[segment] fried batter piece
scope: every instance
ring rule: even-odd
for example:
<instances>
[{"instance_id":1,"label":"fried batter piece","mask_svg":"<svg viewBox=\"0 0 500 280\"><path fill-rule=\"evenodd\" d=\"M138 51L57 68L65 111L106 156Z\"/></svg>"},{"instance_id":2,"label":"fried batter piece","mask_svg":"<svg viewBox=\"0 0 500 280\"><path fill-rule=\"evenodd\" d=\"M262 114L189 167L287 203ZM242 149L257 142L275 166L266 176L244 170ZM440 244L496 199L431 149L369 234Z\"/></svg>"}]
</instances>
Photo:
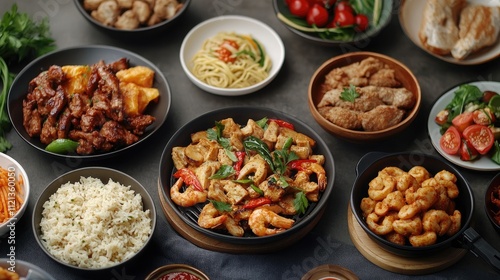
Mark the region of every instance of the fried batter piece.
<instances>
[{"instance_id":1,"label":"fried batter piece","mask_svg":"<svg viewBox=\"0 0 500 280\"><path fill-rule=\"evenodd\" d=\"M369 57L359 62L356 62L346 66L333 69L330 73L325 76L325 82L323 86L324 92L334 88L338 89L342 89L347 86L352 85L359 87L367 86L369 85L383 87L400 87L401 83L396 78L394 69L390 68L390 66L377 59L372 57Z\"/></svg>"},{"instance_id":2,"label":"fried batter piece","mask_svg":"<svg viewBox=\"0 0 500 280\"><path fill-rule=\"evenodd\" d=\"M403 87L397 79L395 75L395 71L388 65L373 57L369 57L361 61L342 67L334 69L325 76L325 81L322 88L325 92L317 106L318 112L329 121L344 128L354 130L377 131L393 126L402 121L406 114L406 110L410 110L415 106L416 100L415 95L409 90ZM343 100L343 93L349 86L355 86L355 90L358 95L353 101Z\"/></svg>"}]
</instances>

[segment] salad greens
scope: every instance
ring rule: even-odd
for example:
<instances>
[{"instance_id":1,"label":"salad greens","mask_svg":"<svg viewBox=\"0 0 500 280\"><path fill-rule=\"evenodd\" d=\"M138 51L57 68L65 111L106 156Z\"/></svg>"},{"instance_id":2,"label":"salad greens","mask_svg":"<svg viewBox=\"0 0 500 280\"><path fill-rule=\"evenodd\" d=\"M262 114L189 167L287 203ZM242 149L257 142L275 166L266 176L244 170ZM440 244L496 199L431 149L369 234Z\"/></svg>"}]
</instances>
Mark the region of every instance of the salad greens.
<instances>
[{"instance_id":1,"label":"salad greens","mask_svg":"<svg viewBox=\"0 0 500 280\"><path fill-rule=\"evenodd\" d=\"M4 152L11 148L12 146L5 137L6 132L10 130L11 124L6 111L6 103L8 92L14 79L15 75L11 73L9 68L12 64L17 63L29 58L39 56L55 49L55 41L50 37L50 33L48 19L46 18L39 22L34 21L25 13L19 13L15 3L9 11L5 12L0 21L0 84L3 86L0 94L0 152Z\"/></svg>"}]
</instances>

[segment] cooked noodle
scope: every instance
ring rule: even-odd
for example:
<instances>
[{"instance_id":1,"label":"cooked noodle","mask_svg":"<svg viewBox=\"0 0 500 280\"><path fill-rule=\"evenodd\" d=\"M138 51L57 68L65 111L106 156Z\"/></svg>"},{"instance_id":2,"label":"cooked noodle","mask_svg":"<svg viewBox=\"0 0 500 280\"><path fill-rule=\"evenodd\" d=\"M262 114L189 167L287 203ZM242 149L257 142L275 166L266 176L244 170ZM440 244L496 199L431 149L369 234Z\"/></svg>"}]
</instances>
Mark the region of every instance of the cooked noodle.
<instances>
[{"instance_id":1,"label":"cooked noodle","mask_svg":"<svg viewBox=\"0 0 500 280\"><path fill-rule=\"evenodd\" d=\"M191 70L195 77L209 85L221 88L242 88L251 86L260 82L267 78L272 64L270 58L266 55L262 45L248 35L242 35L234 33L221 32L216 35L208 39L204 42L202 47L195 55L192 60L193 66ZM223 51L229 54L224 58L227 62L221 59ZM227 50L221 50L223 48ZM236 47L233 42L237 45Z\"/></svg>"}]
</instances>

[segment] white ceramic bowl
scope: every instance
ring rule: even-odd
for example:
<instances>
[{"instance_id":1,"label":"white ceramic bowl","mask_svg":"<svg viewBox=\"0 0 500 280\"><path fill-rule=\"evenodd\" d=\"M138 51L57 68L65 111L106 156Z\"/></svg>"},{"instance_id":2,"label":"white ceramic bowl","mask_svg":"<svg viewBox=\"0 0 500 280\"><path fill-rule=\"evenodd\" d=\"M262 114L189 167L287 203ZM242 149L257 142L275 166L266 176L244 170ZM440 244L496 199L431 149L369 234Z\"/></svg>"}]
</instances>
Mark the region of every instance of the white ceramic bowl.
<instances>
[{"instance_id":1,"label":"white ceramic bowl","mask_svg":"<svg viewBox=\"0 0 500 280\"><path fill-rule=\"evenodd\" d=\"M9 172L8 179L9 177L8 193L11 193L10 178L12 178L12 182L16 181L22 178L23 182L22 186L24 191L23 198L23 203L20 208L12 218L5 222L0 225L0 236L10 233L8 232L15 229L10 225L13 223L17 223L21 218L25 212L27 207L30 193L30 187L28 175L24 169L16 160L9 156L3 153L0 153L0 167L7 170Z\"/></svg>"},{"instance_id":2,"label":"white ceramic bowl","mask_svg":"<svg viewBox=\"0 0 500 280\"><path fill-rule=\"evenodd\" d=\"M197 25L185 36L180 49L180 61L183 69L190 80L196 85L203 90L214 94L228 96L237 96L252 93L262 88L268 84L275 78L283 64L285 55L284 45L278 34L271 28L267 25L255 19L243 16L229 15L231 16L221 16L209 19ZM272 61L272 67L267 78L259 83L245 88L220 88L209 85L199 80L192 74L190 62L195 54L201 48L204 41L209 38L214 36L218 33L223 31L228 32L235 32L239 34L246 34L250 35L260 42L265 51Z\"/></svg>"}]
</instances>

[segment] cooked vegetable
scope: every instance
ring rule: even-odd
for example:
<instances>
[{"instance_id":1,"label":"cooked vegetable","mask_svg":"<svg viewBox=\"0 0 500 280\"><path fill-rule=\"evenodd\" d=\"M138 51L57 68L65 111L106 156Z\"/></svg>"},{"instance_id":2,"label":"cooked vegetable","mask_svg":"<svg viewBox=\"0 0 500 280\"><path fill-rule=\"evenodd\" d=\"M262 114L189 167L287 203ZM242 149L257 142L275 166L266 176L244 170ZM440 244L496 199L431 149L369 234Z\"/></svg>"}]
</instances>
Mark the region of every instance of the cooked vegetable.
<instances>
[{"instance_id":1,"label":"cooked vegetable","mask_svg":"<svg viewBox=\"0 0 500 280\"><path fill-rule=\"evenodd\" d=\"M203 191L203 187L194 173L194 172L187 168L183 168L178 170L174 173L174 177L177 178L182 178L185 184L188 185L192 185L195 189L199 191Z\"/></svg>"},{"instance_id":2,"label":"cooked vegetable","mask_svg":"<svg viewBox=\"0 0 500 280\"><path fill-rule=\"evenodd\" d=\"M6 98L14 77L13 73L10 73L9 68L13 63L17 63L29 58L39 56L55 49L55 42L50 36L50 32L47 17L38 23L34 21L25 13L18 12L16 3L10 10L4 13L0 22L0 74L2 89L0 96L0 152L4 152L13 146L5 139L5 133L10 130L11 124L6 111Z\"/></svg>"}]
</instances>

